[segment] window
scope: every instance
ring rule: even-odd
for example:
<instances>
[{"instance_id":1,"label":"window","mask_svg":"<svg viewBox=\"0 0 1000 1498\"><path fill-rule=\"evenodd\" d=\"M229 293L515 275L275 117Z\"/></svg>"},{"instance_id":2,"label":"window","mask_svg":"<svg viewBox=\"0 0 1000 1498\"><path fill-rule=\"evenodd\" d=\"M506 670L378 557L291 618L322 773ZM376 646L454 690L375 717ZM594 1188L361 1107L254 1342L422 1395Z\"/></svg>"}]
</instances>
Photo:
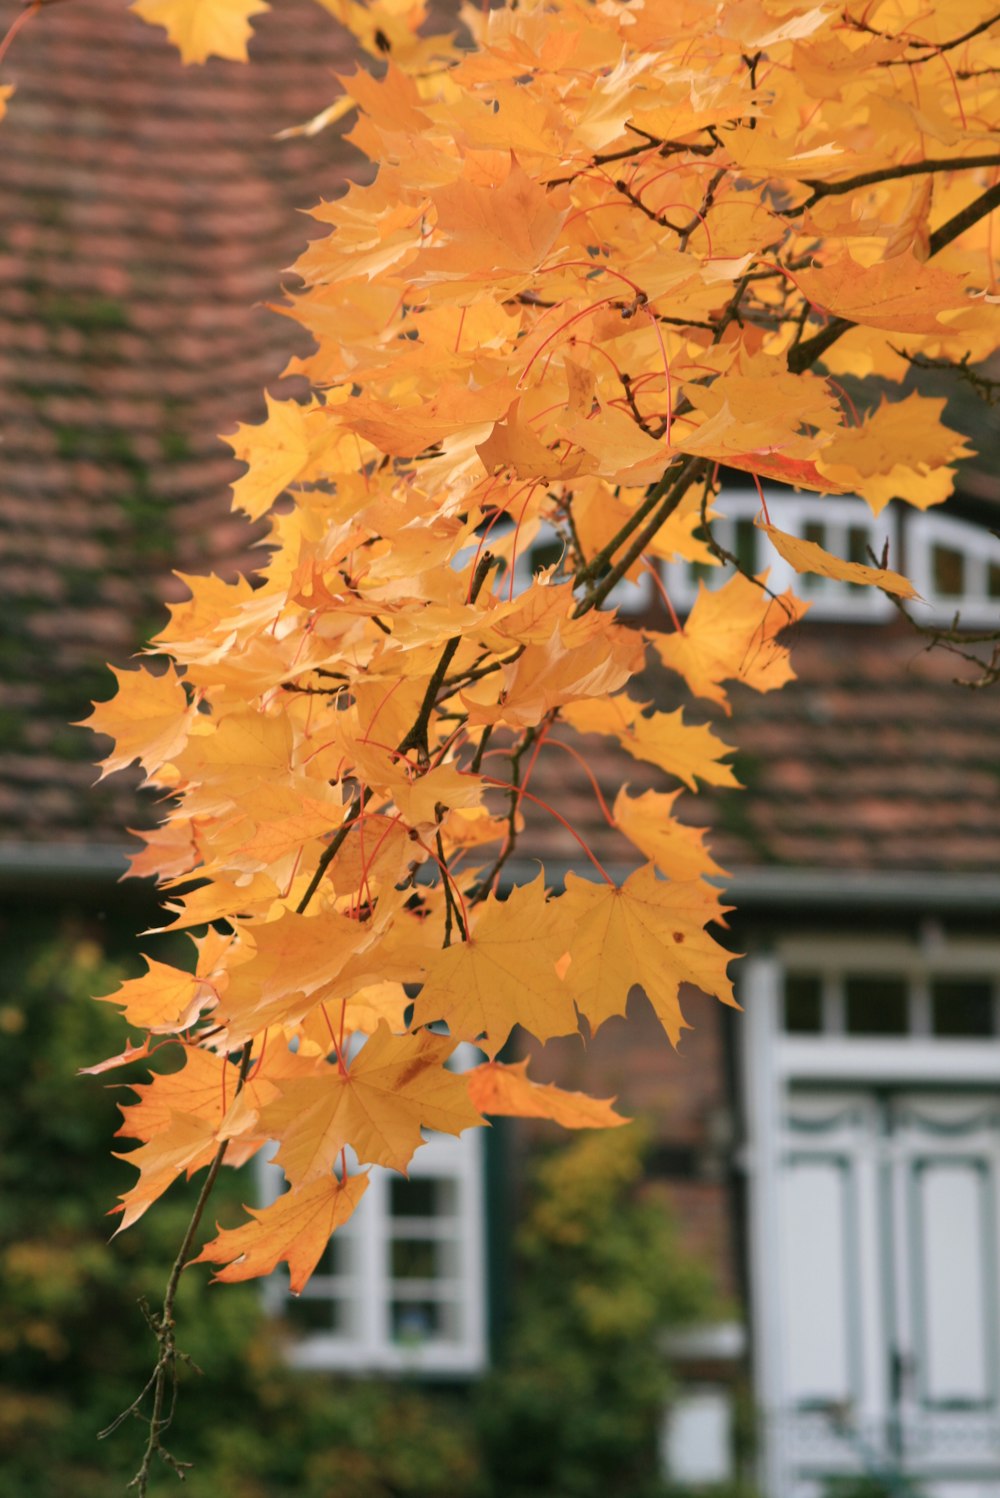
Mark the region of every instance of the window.
<instances>
[{"instance_id":1,"label":"window","mask_svg":"<svg viewBox=\"0 0 1000 1498\"><path fill-rule=\"evenodd\" d=\"M939 622L949 622L958 611L962 624L970 626L995 625L1000 614L1000 538L984 528L967 522L931 513L909 516L907 527L907 569L916 589Z\"/></svg>"},{"instance_id":2,"label":"window","mask_svg":"<svg viewBox=\"0 0 1000 1498\"><path fill-rule=\"evenodd\" d=\"M471 1129L458 1138L433 1134L415 1154L408 1179L384 1168L372 1167L369 1187L353 1217L332 1237L323 1260L299 1297L291 1297L284 1266L269 1279L264 1292L268 1309L286 1319L296 1335L289 1358L298 1367L461 1376L479 1373L486 1364L486 1284L483 1221L483 1129ZM283 1174L275 1165L262 1165L265 1198L273 1199L282 1190Z\"/></svg>"},{"instance_id":3,"label":"window","mask_svg":"<svg viewBox=\"0 0 1000 1498\"><path fill-rule=\"evenodd\" d=\"M742 568L755 574L769 567L771 587L779 593L791 585L799 595L812 603L811 618L879 619L890 616L893 605L876 589L810 574L797 575L776 553L754 522L762 507L755 491L723 490L714 505L719 517L712 522L712 531L719 545L737 558ZM896 518L890 509L876 519L860 497L794 494L784 490L764 490L774 524L787 533L816 543L840 558L872 565L869 551L880 557L888 539L891 565L899 566ZM666 587L678 611L689 608L696 599L699 580L716 589L731 573L731 567L710 568L677 561L665 567Z\"/></svg>"},{"instance_id":4,"label":"window","mask_svg":"<svg viewBox=\"0 0 1000 1498\"><path fill-rule=\"evenodd\" d=\"M913 951L894 957L887 954L883 964L861 970L841 965L790 966L783 975L781 1027L788 1036L822 1035L867 1038L889 1037L965 1039L1000 1036L1000 984L997 974L978 968L975 960L970 971L936 970L936 965L926 966Z\"/></svg>"}]
</instances>

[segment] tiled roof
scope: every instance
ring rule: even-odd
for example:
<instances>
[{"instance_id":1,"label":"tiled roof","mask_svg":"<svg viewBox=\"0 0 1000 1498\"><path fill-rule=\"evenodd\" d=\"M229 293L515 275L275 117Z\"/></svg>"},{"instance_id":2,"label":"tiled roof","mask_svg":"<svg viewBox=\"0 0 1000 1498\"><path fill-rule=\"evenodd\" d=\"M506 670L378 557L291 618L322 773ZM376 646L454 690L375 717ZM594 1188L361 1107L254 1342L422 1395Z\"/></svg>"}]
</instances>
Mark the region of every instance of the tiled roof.
<instances>
[{"instance_id":1,"label":"tiled roof","mask_svg":"<svg viewBox=\"0 0 1000 1498\"><path fill-rule=\"evenodd\" d=\"M309 118L331 100L331 72L347 62L342 36L314 0L290 0L256 20L250 68L218 61L185 70L159 30L131 18L119 0L74 0L73 6L45 8L19 36L4 65L4 81L18 85L0 133L0 397L6 417L0 463L0 841L117 844L138 815L134 792L120 775L93 792L90 736L65 726L111 689L101 661L123 664L161 620L164 600L181 595L171 570L230 569L247 548L248 532L229 512L227 485L239 470L215 434L262 414L261 388L276 377L295 345L295 326L263 309L312 226L294 211L335 190L345 157L333 135L275 141L274 131ZM802 625L793 643L798 682L765 698L736 689L734 719L690 704L690 720L716 719L749 791L686 798L686 818L716 828L710 840L717 861L735 870L772 866L894 871L1000 869L999 690L971 693L952 684L953 660L930 653L899 623L890 626ZM571 792L564 753L543 752L531 785L551 798L606 862L625 862L629 848L604 824L583 778ZM577 860L580 847L559 824L530 807L522 852ZM589 738L584 750L606 787L654 784L656 774ZM650 688L667 708L685 701L679 682L663 677ZM978 486L997 491L983 464Z\"/></svg>"},{"instance_id":2,"label":"tiled roof","mask_svg":"<svg viewBox=\"0 0 1000 1498\"><path fill-rule=\"evenodd\" d=\"M940 649L928 652L921 638L900 620L885 624L802 624L786 635L798 680L765 696L737 687L731 691L733 718L688 697L679 679L662 673L649 683L649 694L664 710L683 705L688 722L712 722L718 736L735 747L734 768L745 789L687 795L677 807L683 820L712 829L707 841L717 862L733 872L768 866L892 873L905 871L996 872L1000 869L1000 689L973 691L954 682L960 663ZM530 788L558 806L604 862L624 864L638 856L604 821L594 796L580 776L570 796L563 753L541 752ZM640 763L610 751L608 741L591 736L576 741L606 792L625 778L636 791L655 782ZM525 855L544 845L550 858L577 859L581 851L571 835L533 806L527 814L531 832L520 848Z\"/></svg>"},{"instance_id":3,"label":"tiled roof","mask_svg":"<svg viewBox=\"0 0 1000 1498\"><path fill-rule=\"evenodd\" d=\"M337 189L348 154L332 134L276 141L273 133L314 116L336 93L331 74L349 61L345 35L313 0L289 0L256 21L251 67L219 61L184 69L162 30L140 23L119 0L74 0L74 5L45 8L17 37L4 64L4 83L16 83L0 140L0 400L4 414L0 473L0 840L121 840L121 827L139 814L123 776L92 792L91 736L65 726L111 690L102 661L124 662L162 621L164 600L184 594L170 570L230 570L247 546L248 532L229 512L228 482L241 470L215 434L263 414L262 387L276 378L295 345L295 325L264 310L314 225L296 212ZM0 32L17 12L9 2L0 9Z\"/></svg>"}]
</instances>

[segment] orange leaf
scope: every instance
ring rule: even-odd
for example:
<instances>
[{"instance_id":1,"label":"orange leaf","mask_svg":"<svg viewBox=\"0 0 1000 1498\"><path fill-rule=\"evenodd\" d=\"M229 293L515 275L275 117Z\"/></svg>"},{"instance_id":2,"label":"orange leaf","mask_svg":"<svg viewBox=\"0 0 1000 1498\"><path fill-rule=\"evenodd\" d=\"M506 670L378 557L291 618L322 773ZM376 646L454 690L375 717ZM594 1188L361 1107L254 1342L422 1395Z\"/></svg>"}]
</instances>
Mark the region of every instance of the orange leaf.
<instances>
[{"instance_id":1,"label":"orange leaf","mask_svg":"<svg viewBox=\"0 0 1000 1498\"><path fill-rule=\"evenodd\" d=\"M703 931L704 920L714 916L713 891L659 881L652 863L634 872L620 888L594 883L570 872L566 877L566 890L559 902L563 919L572 926L568 947L572 959L565 979L578 1004L595 1029L614 1014L624 1014L630 988L641 985L675 1046L685 1025L677 997L681 983L689 983L733 1006L736 1000L725 969L732 956Z\"/></svg>"},{"instance_id":2,"label":"orange leaf","mask_svg":"<svg viewBox=\"0 0 1000 1498\"><path fill-rule=\"evenodd\" d=\"M211 55L238 61L247 61L247 42L252 33L248 17L267 11L271 7L263 0L133 0L132 9L148 23L165 27L171 42L178 47L183 63L202 63Z\"/></svg>"},{"instance_id":3,"label":"orange leaf","mask_svg":"<svg viewBox=\"0 0 1000 1498\"><path fill-rule=\"evenodd\" d=\"M414 1026L445 1020L453 1040L479 1041L488 1055L496 1056L516 1023L541 1040L572 1032L578 1027L572 999L556 972L556 964L566 949L557 903L546 902L542 874L529 884L515 889L503 903L490 894L475 919L469 941L454 943L429 960L426 981L415 1003Z\"/></svg>"},{"instance_id":4,"label":"orange leaf","mask_svg":"<svg viewBox=\"0 0 1000 1498\"><path fill-rule=\"evenodd\" d=\"M776 635L799 620L808 608L788 590L778 598L766 591L767 572L755 582L737 573L720 588L709 592L701 583L696 600L681 630L669 635L650 633L651 642L665 665L681 674L694 694L721 705L728 715L732 711L721 683L725 680L736 680L760 692L775 690L794 678L787 647L776 643Z\"/></svg>"},{"instance_id":5,"label":"orange leaf","mask_svg":"<svg viewBox=\"0 0 1000 1498\"><path fill-rule=\"evenodd\" d=\"M454 1040L425 1031L416 1035L394 1036L383 1019L346 1071L327 1064L320 1073L279 1085L281 1096L261 1111L261 1128L275 1131L282 1141L276 1160L294 1186L328 1175L342 1147L351 1146L361 1161L385 1165L403 1172L422 1141L422 1127L454 1135L483 1122L470 1103L463 1081L443 1064L454 1049Z\"/></svg>"},{"instance_id":6,"label":"orange leaf","mask_svg":"<svg viewBox=\"0 0 1000 1498\"><path fill-rule=\"evenodd\" d=\"M282 1260L288 1263L291 1293L298 1294L304 1288L335 1230L349 1219L367 1188L369 1176L365 1172L341 1181L331 1174L298 1189L293 1188L264 1209L246 1208L254 1220L235 1229L217 1229L217 1235L191 1262L208 1262L226 1265L213 1276L215 1281L232 1283L271 1273Z\"/></svg>"},{"instance_id":7,"label":"orange leaf","mask_svg":"<svg viewBox=\"0 0 1000 1498\"><path fill-rule=\"evenodd\" d=\"M671 880L683 882L721 876L727 873L712 858L703 844L706 829L683 825L673 815L673 807L681 791L663 794L650 790L633 799L629 798L627 784L622 786L616 798L613 809L615 821L622 832Z\"/></svg>"},{"instance_id":8,"label":"orange leaf","mask_svg":"<svg viewBox=\"0 0 1000 1498\"><path fill-rule=\"evenodd\" d=\"M945 329L939 318L942 313L965 310L969 304L963 280L954 274L917 260L911 252L863 268L846 251L826 265L796 272L796 281L805 296L828 312L864 326L897 332L942 333Z\"/></svg>"},{"instance_id":9,"label":"orange leaf","mask_svg":"<svg viewBox=\"0 0 1000 1498\"><path fill-rule=\"evenodd\" d=\"M918 597L910 581L897 572L842 560L827 552L816 543L787 534L768 524L758 521L758 528L768 536L778 553L799 573L812 573L857 584L874 586L907 599Z\"/></svg>"},{"instance_id":10,"label":"orange leaf","mask_svg":"<svg viewBox=\"0 0 1000 1498\"><path fill-rule=\"evenodd\" d=\"M145 669L122 671L111 668L118 682L117 695L108 701L93 704L94 712L78 725L115 739L115 748L102 762L101 779L139 760L150 779L166 763L179 754L187 742L191 721L191 709L179 675L172 664L165 673L156 675Z\"/></svg>"},{"instance_id":11,"label":"orange leaf","mask_svg":"<svg viewBox=\"0 0 1000 1498\"><path fill-rule=\"evenodd\" d=\"M141 977L124 982L115 993L101 997L101 1001L118 1004L129 1024L155 1032L171 1032L186 1029L196 1018L211 996L201 981L195 975L171 967L144 956L148 971Z\"/></svg>"},{"instance_id":12,"label":"orange leaf","mask_svg":"<svg viewBox=\"0 0 1000 1498\"><path fill-rule=\"evenodd\" d=\"M464 1074L472 1104L485 1115L547 1118L569 1129L617 1127L630 1121L612 1110L613 1099L600 1100L579 1092L568 1092L553 1085L536 1083L527 1077L527 1060L509 1064L491 1061L474 1068Z\"/></svg>"}]
</instances>

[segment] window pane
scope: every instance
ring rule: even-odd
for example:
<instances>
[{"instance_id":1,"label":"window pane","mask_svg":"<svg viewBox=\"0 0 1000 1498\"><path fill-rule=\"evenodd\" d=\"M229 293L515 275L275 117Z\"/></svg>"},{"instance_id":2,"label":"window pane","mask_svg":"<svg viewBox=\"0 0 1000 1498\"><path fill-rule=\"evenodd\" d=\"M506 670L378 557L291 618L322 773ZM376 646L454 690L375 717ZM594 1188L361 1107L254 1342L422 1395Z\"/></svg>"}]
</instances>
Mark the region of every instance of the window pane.
<instances>
[{"instance_id":1,"label":"window pane","mask_svg":"<svg viewBox=\"0 0 1000 1498\"><path fill-rule=\"evenodd\" d=\"M988 563L987 582L987 588L988 596L992 599L1000 599L1000 563L994 562Z\"/></svg>"},{"instance_id":2,"label":"window pane","mask_svg":"<svg viewBox=\"0 0 1000 1498\"><path fill-rule=\"evenodd\" d=\"M440 1277L442 1273L440 1246L438 1240L394 1239L391 1246L391 1273L394 1279L419 1279L432 1280Z\"/></svg>"},{"instance_id":3,"label":"window pane","mask_svg":"<svg viewBox=\"0 0 1000 1498\"><path fill-rule=\"evenodd\" d=\"M823 1030L821 982L818 974L788 973L785 978L784 1011L784 1028L788 1033L818 1034Z\"/></svg>"},{"instance_id":4,"label":"window pane","mask_svg":"<svg viewBox=\"0 0 1000 1498\"><path fill-rule=\"evenodd\" d=\"M445 1302L425 1299L416 1301L394 1300L391 1304L391 1334L394 1342L404 1345L418 1346L429 1340L458 1340L458 1325L459 1317L457 1308Z\"/></svg>"},{"instance_id":5,"label":"window pane","mask_svg":"<svg viewBox=\"0 0 1000 1498\"><path fill-rule=\"evenodd\" d=\"M336 1233L330 1240L316 1267L315 1275L342 1275L350 1273L352 1268L354 1241L341 1231Z\"/></svg>"},{"instance_id":6,"label":"window pane","mask_svg":"<svg viewBox=\"0 0 1000 1498\"><path fill-rule=\"evenodd\" d=\"M872 540L869 530L865 527L851 526L848 532L848 560L852 562L872 566L872 561L868 553ZM867 592L867 588L865 584L849 583L849 587L854 593L859 593L863 590Z\"/></svg>"},{"instance_id":7,"label":"window pane","mask_svg":"<svg viewBox=\"0 0 1000 1498\"><path fill-rule=\"evenodd\" d=\"M814 520L805 523L802 529L803 538L826 549L828 540L825 523ZM802 593L821 591L828 587L828 581L816 573L804 573L799 576L796 582L796 589Z\"/></svg>"},{"instance_id":8,"label":"window pane","mask_svg":"<svg viewBox=\"0 0 1000 1498\"><path fill-rule=\"evenodd\" d=\"M963 1037L989 1036L994 1034L994 1012L992 982L987 978L951 978L934 980L931 987L933 1033L938 1036Z\"/></svg>"},{"instance_id":9,"label":"window pane","mask_svg":"<svg viewBox=\"0 0 1000 1498\"><path fill-rule=\"evenodd\" d=\"M901 978L865 975L861 976L849 976L845 979L846 1027L849 1034L860 1035L902 1035L908 1032L909 1024L907 983Z\"/></svg>"},{"instance_id":10,"label":"window pane","mask_svg":"<svg viewBox=\"0 0 1000 1498\"><path fill-rule=\"evenodd\" d=\"M342 1300L319 1296L289 1297L285 1307L285 1315L290 1325L301 1334L333 1333L345 1334L348 1325L347 1308Z\"/></svg>"},{"instance_id":11,"label":"window pane","mask_svg":"<svg viewBox=\"0 0 1000 1498\"><path fill-rule=\"evenodd\" d=\"M457 1196L456 1181L432 1177L407 1179L395 1177L390 1181L390 1212L393 1217L425 1217L454 1216L457 1209Z\"/></svg>"},{"instance_id":12,"label":"window pane","mask_svg":"<svg viewBox=\"0 0 1000 1498\"><path fill-rule=\"evenodd\" d=\"M935 545L932 550L933 579L935 590L942 595L960 597L964 591L964 558L961 553L941 545Z\"/></svg>"},{"instance_id":13,"label":"window pane","mask_svg":"<svg viewBox=\"0 0 1000 1498\"><path fill-rule=\"evenodd\" d=\"M757 569L757 534L753 519L741 518L735 521L735 537L733 551L741 567L754 574Z\"/></svg>"}]
</instances>

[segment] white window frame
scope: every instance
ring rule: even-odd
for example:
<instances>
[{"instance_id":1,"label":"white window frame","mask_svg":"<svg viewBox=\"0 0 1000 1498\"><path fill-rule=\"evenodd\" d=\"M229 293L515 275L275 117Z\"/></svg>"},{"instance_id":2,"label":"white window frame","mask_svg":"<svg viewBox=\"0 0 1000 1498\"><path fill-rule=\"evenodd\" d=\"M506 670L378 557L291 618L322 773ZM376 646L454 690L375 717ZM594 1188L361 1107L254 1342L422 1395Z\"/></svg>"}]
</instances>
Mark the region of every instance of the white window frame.
<instances>
[{"instance_id":1,"label":"white window frame","mask_svg":"<svg viewBox=\"0 0 1000 1498\"><path fill-rule=\"evenodd\" d=\"M797 493L764 485L763 491L772 523L787 534L802 538L808 525L819 524L825 528L824 548L840 558L848 558L848 531L861 528L868 532L872 551L879 557L887 539L891 564L898 565L898 525L895 509L890 507L876 518L860 497ZM797 595L810 602L809 618L874 621L890 617L894 605L875 587L856 587L839 580L799 574L773 549L763 532L757 532L753 573L770 568L769 585L778 594L791 586ZM761 514L761 502L757 492L724 488L712 506L717 516L711 527L720 546L734 551L734 521L755 519ZM669 596L679 612L687 611L697 599L698 582L689 563L678 560L666 565L664 575ZM733 573L731 567L721 565L712 576L704 579L706 588L716 589Z\"/></svg>"},{"instance_id":2,"label":"white window frame","mask_svg":"<svg viewBox=\"0 0 1000 1498\"><path fill-rule=\"evenodd\" d=\"M761 1490L776 1498L785 1498L790 1489L781 1436L784 1409L780 1302L774 1273L781 1260L780 1225L780 1156L785 1099L792 1084L809 1082L849 1086L941 1086L996 1089L1000 1083L1000 1035L970 1039L929 1035L927 994L932 976L976 976L1000 973L1000 943L977 940L947 940L929 923L918 942L821 936L788 939L768 953L750 956L743 961L739 996L746 1012L742 1028L742 1064L746 1136L740 1162L748 1177L750 1271L754 1374L758 1408L764 1417L760 1474ZM912 984L915 1025L907 1035L886 1038L832 1033L790 1034L783 1031L784 975L798 968L825 975L854 973L902 976Z\"/></svg>"},{"instance_id":3,"label":"white window frame","mask_svg":"<svg viewBox=\"0 0 1000 1498\"><path fill-rule=\"evenodd\" d=\"M928 609L934 621L950 624L957 611L962 627L1000 627L1000 598L989 598L987 587L988 567L990 563L1000 566L1000 539L983 526L959 519L934 513L916 513L908 516L906 536L908 574L926 607L914 606L914 615L921 623L926 619ZM959 553L963 559L965 576L962 593L956 595L939 594L934 583L933 550L936 544Z\"/></svg>"},{"instance_id":4,"label":"white window frame","mask_svg":"<svg viewBox=\"0 0 1000 1498\"><path fill-rule=\"evenodd\" d=\"M315 1272L300 1296L301 1301L344 1301L353 1320L348 1331L314 1331L297 1336L288 1349L288 1362L298 1368L359 1373L373 1372L428 1377L472 1377L484 1372L488 1360L484 1129L477 1126L456 1137L430 1132L407 1168L410 1181L433 1178L452 1183L456 1213L447 1219L391 1218L391 1186L398 1173L376 1165L370 1168L369 1185L354 1213L336 1235L349 1244L350 1268L342 1276ZM392 1280L390 1260L391 1241L405 1236L452 1239L458 1258L457 1272L446 1286L439 1280ZM406 1299L451 1301L460 1329L456 1338L432 1336L421 1342L400 1342L392 1339L391 1303ZM271 1161L277 1146L259 1156L260 1195L265 1203L276 1200L284 1188L284 1172ZM264 1304L270 1313L280 1317L292 1302L283 1266L264 1282ZM462 1046L455 1056L459 1070L479 1057L474 1048ZM348 1165L352 1173L359 1168L348 1150Z\"/></svg>"}]
</instances>

